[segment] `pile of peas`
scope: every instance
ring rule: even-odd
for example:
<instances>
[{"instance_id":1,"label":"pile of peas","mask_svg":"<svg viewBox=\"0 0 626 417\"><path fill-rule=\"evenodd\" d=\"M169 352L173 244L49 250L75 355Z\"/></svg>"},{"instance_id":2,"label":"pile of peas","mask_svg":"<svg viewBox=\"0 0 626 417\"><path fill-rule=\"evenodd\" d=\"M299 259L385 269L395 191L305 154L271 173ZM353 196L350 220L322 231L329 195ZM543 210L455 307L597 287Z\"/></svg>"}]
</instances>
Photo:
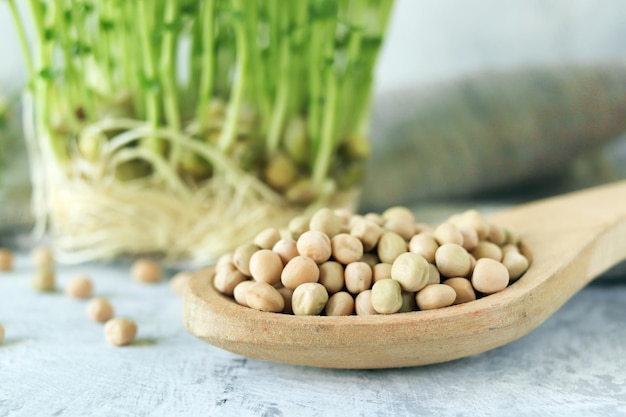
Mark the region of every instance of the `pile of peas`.
<instances>
[{"instance_id":1,"label":"pile of peas","mask_svg":"<svg viewBox=\"0 0 626 417\"><path fill-rule=\"evenodd\" d=\"M385 314L441 308L470 301L503 290L525 273L530 263L529 254L524 251L517 235L509 229L492 223L476 210L469 210L455 215L436 226L416 222L413 214L407 207L392 207L381 213L359 215L343 210L320 209L310 217L295 217L286 230L271 228L260 232L252 242L238 247L218 260L213 284L218 291L233 298L238 304L262 311L303 315L325 315L329 316Z\"/></svg>"}]
</instances>

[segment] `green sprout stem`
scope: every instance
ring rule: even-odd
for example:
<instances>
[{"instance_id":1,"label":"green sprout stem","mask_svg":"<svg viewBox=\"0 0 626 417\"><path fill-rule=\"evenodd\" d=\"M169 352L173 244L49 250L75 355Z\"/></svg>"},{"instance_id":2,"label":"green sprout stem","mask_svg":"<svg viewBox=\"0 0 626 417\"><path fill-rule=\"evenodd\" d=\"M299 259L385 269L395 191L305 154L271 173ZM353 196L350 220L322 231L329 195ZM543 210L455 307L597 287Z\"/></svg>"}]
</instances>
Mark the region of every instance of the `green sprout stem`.
<instances>
[{"instance_id":1,"label":"green sprout stem","mask_svg":"<svg viewBox=\"0 0 626 417\"><path fill-rule=\"evenodd\" d=\"M374 69L394 0L133 0L28 0L34 37L32 46L28 44L28 27L16 0L7 0L30 77L29 85L35 100L35 121L41 147L51 150L58 163L68 162L80 148L77 144L84 131L104 118L141 121L150 133L127 147L146 149L171 165L171 172L183 172L190 160L210 166L197 168L194 172L209 172L215 168L215 160L203 158L195 149L189 159L190 148L163 138L164 130L187 134L201 146L209 147L242 167L257 176L277 152L292 158L299 179L308 178L321 189L344 165L353 162L343 146L354 135L367 136ZM295 139L287 137L294 120L302 124ZM225 112L218 107L212 107L213 102L225 104Z\"/></svg>"}]
</instances>

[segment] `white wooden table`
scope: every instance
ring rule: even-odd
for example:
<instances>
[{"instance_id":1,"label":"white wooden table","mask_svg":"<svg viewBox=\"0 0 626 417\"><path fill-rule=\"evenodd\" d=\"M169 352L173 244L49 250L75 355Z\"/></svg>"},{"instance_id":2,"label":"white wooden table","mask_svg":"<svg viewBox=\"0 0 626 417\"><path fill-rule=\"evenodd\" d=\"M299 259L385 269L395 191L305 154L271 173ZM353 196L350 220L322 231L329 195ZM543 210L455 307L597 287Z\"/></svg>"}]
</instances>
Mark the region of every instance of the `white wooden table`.
<instances>
[{"instance_id":1,"label":"white wooden table","mask_svg":"<svg viewBox=\"0 0 626 417\"><path fill-rule=\"evenodd\" d=\"M207 345L186 332L181 321L182 300L171 289L168 282L150 286L134 283L128 277L128 264L94 264L58 268L59 288L77 273L87 273L95 281L95 294L109 298L120 315L132 318L139 324L138 339L134 345L122 348L110 347L104 340L102 326L88 320L85 315L86 301L72 300L61 293L37 294L29 287L34 271L25 252L19 252L14 272L0 274L0 321L6 329L6 339L0 346L0 416L263 416L488 416L618 416L626 413L626 279L608 280L583 290L537 330L512 344L480 355L449 363L416 368L367 371L328 370L269 363L244 358Z\"/></svg>"}]
</instances>

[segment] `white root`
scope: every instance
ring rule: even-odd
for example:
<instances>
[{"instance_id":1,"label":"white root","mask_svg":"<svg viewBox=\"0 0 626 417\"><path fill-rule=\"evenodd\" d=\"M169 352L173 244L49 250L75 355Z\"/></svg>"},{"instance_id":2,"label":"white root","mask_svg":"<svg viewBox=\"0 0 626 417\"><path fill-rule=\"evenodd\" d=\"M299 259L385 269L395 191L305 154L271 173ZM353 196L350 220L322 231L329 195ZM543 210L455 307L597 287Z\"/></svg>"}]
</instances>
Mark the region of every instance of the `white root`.
<instances>
[{"instance_id":1,"label":"white root","mask_svg":"<svg viewBox=\"0 0 626 417\"><path fill-rule=\"evenodd\" d=\"M30 153L38 159L32 162L43 171L33 177L37 228L39 234L48 230L54 234L58 261L66 263L78 263L96 259L108 259L121 255L133 255L149 253L163 254L166 262L186 261L201 265L212 263L222 254L233 249L242 242L249 241L261 230L271 226L286 226L292 217L323 205L353 209L358 197L356 190L324 193L309 207L296 207L253 175L242 170L231 160L208 144L197 141L187 134L164 129L153 130L144 122L126 119L104 119L82 130L83 135L103 134L122 130L106 143L99 158L93 161L82 158L79 154L73 155L69 166L57 165L51 149L42 145ZM178 175L175 168L167 159L145 147L126 146L149 136L156 137L192 151L208 161L213 167L213 176L201 184L188 185ZM143 160L151 165L153 173L146 177L125 181L115 179L115 169L119 164L131 160ZM41 137L31 143L49 143L49 138Z\"/></svg>"}]
</instances>

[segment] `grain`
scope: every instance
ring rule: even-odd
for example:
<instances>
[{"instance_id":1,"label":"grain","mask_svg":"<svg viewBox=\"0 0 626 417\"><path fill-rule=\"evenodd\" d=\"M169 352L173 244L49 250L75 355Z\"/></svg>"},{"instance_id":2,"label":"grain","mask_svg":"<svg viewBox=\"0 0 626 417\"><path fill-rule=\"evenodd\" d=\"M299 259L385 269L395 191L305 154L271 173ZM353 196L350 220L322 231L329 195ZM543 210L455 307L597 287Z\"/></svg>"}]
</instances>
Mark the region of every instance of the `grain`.
<instances>
[{"instance_id":1,"label":"grain","mask_svg":"<svg viewBox=\"0 0 626 417\"><path fill-rule=\"evenodd\" d=\"M371 300L371 294L372 290L367 290L358 294L355 298L355 311L357 315L374 315L378 314L372 305Z\"/></svg>"},{"instance_id":2,"label":"grain","mask_svg":"<svg viewBox=\"0 0 626 417\"><path fill-rule=\"evenodd\" d=\"M32 281L32 288L37 291L42 292L50 292L55 291L56 287L56 275L54 269L51 267L43 267L37 271L35 276Z\"/></svg>"},{"instance_id":3,"label":"grain","mask_svg":"<svg viewBox=\"0 0 626 417\"><path fill-rule=\"evenodd\" d=\"M84 275L80 275L73 278L66 284L65 289L65 294L73 298L85 299L91 297L93 290L93 284L90 278Z\"/></svg>"},{"instance_id":4,"label":"grain","mask_svg":"<svg viewBox=\"0 0 626 417\"><path fill-rule=\"evenodd\" d=\"M234 288L240 283L248 279L244 274L231 263L230 264L226 264L219 268L217 268L213 282L214 287L219 291L224 294L231 296L233 295Z\"/></svg>"},{"instance_id":5,"label":"grain","mask_svg":"<svg viewBox=\"0 0 626 417\"><path fill-rule=\"evenodd\" d=\"M372 269L366 262L353 262L345 266L344 275L345 285L348 291L353 294L357 294L370 288L372 281Z\"/></svg>"},{"instance_id":6,"label":"grain","mask_svg":"<svg viewBox=\"0 0 626 417\"><path fill-rule=\"evenodd\" d=\"M251 256L249 263L249 268L250 274L255 281L259 281L266 282L272 285L277 284L281 279L281 275L283 268L283 263L279 255L270 249L260 249Z\"/></svg>"},{"instance_id":7,"label":"grain","mask_svg":"<svg viewBox=\"0 0 626 417\"><path fill-rule=\"evenodd\" d=\"M113 346L123 346L131 344L135 339L137 332L137 326L134 321L126 318L112 318L105 323L104 330L105 339Z\"/></svg>"},{"instance_id":8,"label":"grain","mask_svg":"<svg viewBox=\"0 0 626 417\"><path fill-rule=\"evenodd\" d=\"M439 247L436 252L435 259L436 265L442 276L451 277L459 276L463 277L468 275L471 267L471 263L469 255L465 249L457 244L453 243L448 243Z\"/></svg>"},{"instance_id":9,"label":"grain","mask_svg":"<svg viewBox=\"0 0 626 417\"><path fill-rule=\"evenodd\" d=\"M285 304L283 297L276 288L265 282L254 282L247 288L246 295L246 304L250 307L257 310L268 312L279 312L283 311Z\"/></svg>"},{"instance_id":10,"label":"grain","mask_svg":"<svg viewBox=\"0 0 626 417\"><path fill-rule=\"evenodd\" d=\"M103 298L92 298L88 304L86 309L88 317L95 322L104 323L111 319L114 315L114 311L113 307L109 301Z\"/></svg>"},{"instance_id":11,"label":"grain","mask_svg":"<svg viewBox=\"0 0 626 417\"><path fill-rule=\"evenodd\" d=\"M8 249L4 248L0 248L0 271L6 272L14 270L13 269L13 252Z\"/></svg>"},{"instance_id":12,"label":"grain","mask_svg":"<svg viewBox=\"0 0 626 417\"><path fill-rule=\"evenodd\" d=\"M319 281L320 270L317 264L310 258L303 256L296 256L286 264L281 274L281 282L286 287L295 290L300 285L306 283L315 283Z\"/></svg>"},{"instance_id":13,"label":"grain","mask_svg":"<svg viewBox=\"0 0 626 417\"><path fill-rule=\"evenodd\" d=\"M416 294L416 301L417 305L420 310L428 310L441 308L449 306L453 304L456 298L456 292L452 287L442 284L433 284L425 287Z\"/></svg>"},{"instance_id":14,"label":"grain","mask_svg":"<svg viewBox=\"0 0 626 417\"><path fill-rule=\"evenodd\" d=\"M327 261L319 266L319 283L324 286L329 294L333 294L340 291L344 286L344 268L341 263L334 261Z\"/></svg>"},{"instance_id":15,"label":"grain","mask_svg":"<svg viewBox=\"0 0 626 417\"><path fill-rule=\"evenodd\" d=\"M297 250L300 255L310 258L318 264L328 261L332 253L330 239L325 233L313 230L310 230L303 233L297 240Z\"/></svg>"},{"instance_id":16,"label":"grain","mask_svg":"<svg viewBox=\"0 0 626 417\"><path fill-rule=\"evenodd\" d=\"M262 249L271 249L281 238L281 233L278 229L274 227L270 227L258 233L253 240L253 244L257 246Z\"/></svg>"},{"instance_id":17,"label":"grain","mask_svg":"<svg viewBox=\"0 0 626 417\"><path fill-rule=\"evenodd\" d=\"M188 288L188 284L190 280L193 276L193 272L189 271L180 271L173 276L170 282L171 287L174 292L179 295L183 295L187 288Z\"/></svg>"},{"instance_id":18,"label":"grain","mask_svg":"<svg viewBox=\"0 0 626 417\"><path fill-rule=\"evenodd\" d=\"M145 258L141 258L136 260L133 264L131 268L131 275L134 280L141 283L148 283L150 284L158 282L162 279L163 275L163 271L161 265L157 262L153 260Z\"/></svg>"},{"instance_id":19,"label":"grain","mask_svg":"<svg viewBox=\"0 0 626 417\"><path fill-rule=\"evenodd\" d=\"M287 264L293 257L298 256L297 246L295 240L290 238L283 238L278 241L272 248L273 251L277 253L280 257L283 265Z\"/></svg>"},{"instance_id":20,"label":"grain","mask_svg":"<svg viewBox=\"0 0 626 417\"><path fill-rule=\"evenodd\" d=\"M232 261L235 266L240 272L246 276L250 277L250 260L252 255L261 248L253 243L248 243L238 246L234 251L232 257Z\"/></svg>"},{"instance_id":21,"label":"grain","mask_svg":"<svg viewBox=\"0 0 626 417\"><path fill-rule=\"evenodd\" d=\"M292 297L292 310L295 315L318 315L324 308L329 298L328 294L324 286L318 283L305 283L295 288Z\"/></svg>"},{"instance_id":22,"label":"grain","mask_svg":"<svg viewBox=\"0 0 626 417\"><path fill-rule=\"evenodd\" d=\"M391 272L391 278L399 283L403 291L415 292L427 285L429 278L429 265L425 258L412 252L405 252L396 258L392 265Z\"/></svg>"},{"instance_id":23,"label":"grain","mask_svg":"<svg viewBox=\"0 0 626 417\"><path fill-rule=\"evenodd\" d=\"M344 316L353 315L355 307L355 303L354 299L350 293L343 291L341 291L334 294L329 298L324 310L327 316Z\"/></svg>"},{"instance_id":24,"label":"grain","mask_svg":"<svg viewBox=\"0 0 626 417\"><path fill-rule=\"evenodd\" d=\"M377 252L379 259L383 262L392 264L400 254L407 252L407 242L399 235L397 233L386 231L380 236L377 248Z\"/></svg>"},{"instance_id":25,"label":"grain","mask_svg":"<svg viewBox=\"0 0 626 417\"><path fill-rule=\"evenodd\" d=\"M456 294L456 297L453 304L459 304L468 302L476 300L476 294L470 280L466 278L458 277L454 277L446 280L441 284L447 285L453 288Z\"/></svg>"},{"instance_id":26,"label":"grain","mask_svg":"<svg viewBox=\"0 0 626 417\"><path fill-rule=\"evenodd\" d=\"M374 283L374 284L371 290L371 303L373 308L377 313L384 314L389 314L398 312L401 308L403 303L402 290L399 281L392 279L385 279Z\"/></svg>"},{"instance_id":27,"label":"grain","mask_svg":"<svg viewBox=\"0 0 626 417\"><path fill-rule=\"evenodd\" d=\"M434 238L439 245L442 245L448 243L453 243L459 245L463 245L463 236L461 232L458 227L454 224L450 222L445 222L440 225L434 230L433 235Z\"/></svg>"},{"instance_id":28,"label":"grain","mask_svg":"<svg viewBox=\"0 0 626 417\"><path fill-rule=\"evenodd\" d=\"M330 238L331 238L338 234L342 231L342 222L341 218L337 216L333 210L329 208L322 208L315 212L311 218L309 224L309 231L317 231L323 233Z\"/></svg>"},{"instance_id":29,"label":"grain","mask_svg":"<svg viewBox=\"0 0 626 417\"><path fill-rule=\"evenodd\" d=\"M435 262L435 253L439 245L433 236L433 235L426 233L415 234L410 240L409 243L409 251L419 255L423 256L428 262L433 263Z\"/></svg>"},{"instance_id":30,"label":"grain","mask_svg":"<svg viewBox=\"0 0 626 417\"><path fill-rule=\"evenodd\" d=\"M477 260L471 280L472 284L476 291L478 291L484 294L491 294L503 290L509 283L509 274L507 268L501 263L495 260L488 258L483 258Z\"/></svg>"},{"instance_id":31,"label":"grain","mask_svg":"<svg viewBox=\"0 0 626 417\"><path fill-rule=\"evenodd\" d=\"M54 257L51 250L49 248L42 246L36 246L31 252L31 260L34 266L38 268L43 268L52 267L54 264Z\"/></svg>"},{"instance_id":32,"label":"grain","mask_svg":"<svg viewBox=\"0 0 626 417\"><path fill-rule=\"evenodd\" d=\"M334 259L344 264L348 264L360 260L364 253L363 243L355 236L344 233L340 233L331 238L331 252Z\"/></svg>"}]
</instances>

